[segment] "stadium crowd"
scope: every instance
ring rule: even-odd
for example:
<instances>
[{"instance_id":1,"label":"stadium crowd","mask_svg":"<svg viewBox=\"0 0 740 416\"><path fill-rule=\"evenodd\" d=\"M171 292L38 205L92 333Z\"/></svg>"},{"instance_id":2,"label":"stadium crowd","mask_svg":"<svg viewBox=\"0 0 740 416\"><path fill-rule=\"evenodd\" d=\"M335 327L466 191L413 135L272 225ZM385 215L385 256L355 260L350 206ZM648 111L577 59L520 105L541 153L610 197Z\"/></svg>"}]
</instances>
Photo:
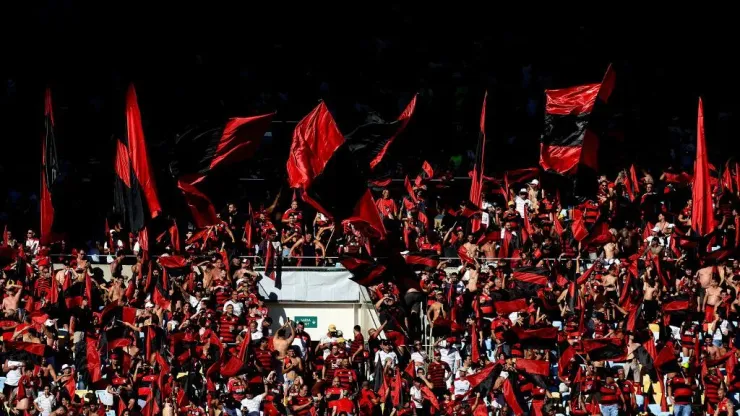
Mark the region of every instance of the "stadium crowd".
<instances>
[{"instance_id":1,"label":"stadium crowd","mask_svg":"<svg viewBox=\"0 0 740 416\"><path fill-rule=\"evenodd\" d=\"M346 259L367 259L373 250L363 229L348 222L339 225L301 205L300 193L282 213L276 208L243 213L236 204L229 204L218 226L188 231L181 242L175 225L151 241L146 255L138 236L115 224L107 240L93 247L70 248L63 241L44 247L31 229L23 239L4 232L2 252L2 389L0 414L47 415L217 415L418 415L599 414L608 415L654 413L729 415L739 407L740 379L736 373L740 263L729 260L737 247L739 226L732 171L714 181L714 232L700 238L691 231L690 175L667 171L655 179L650 173L625 170L612 180L600 176L597 199L565 208L556 189L542 188L536 168L522 171L506 185L520 191L497 190L494 179L480 210L464 202L456 209L445 208L444 190L451 178L433 179L432 168L402 189L381 189L375 203L391 238L397 238L407 265L418 276L410 283L386 272L370 279ZM257 284L262 278L276 279L276 263L304 267L336 264L338 257L369 290L380 320L378 328L339 328L330 324L322 339L312 340L301 322L273 322ZM112 280L105 280L94 261L109 258ZM254 271L261 262L267 271Z\"/></svg>"}]
</instances>

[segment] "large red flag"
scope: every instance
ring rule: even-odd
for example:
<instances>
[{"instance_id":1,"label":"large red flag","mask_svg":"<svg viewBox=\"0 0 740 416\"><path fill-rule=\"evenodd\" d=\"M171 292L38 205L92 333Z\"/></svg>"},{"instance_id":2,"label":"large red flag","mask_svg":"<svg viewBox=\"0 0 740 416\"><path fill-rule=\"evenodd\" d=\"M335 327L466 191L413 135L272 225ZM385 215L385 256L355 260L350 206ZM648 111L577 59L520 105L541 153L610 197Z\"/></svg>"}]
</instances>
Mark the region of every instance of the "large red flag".
<instances>
[{"instance_id":1,"label":"large red flag","mask_svg":"<svg viewBox=\"0 0 740 416\"><path fill-rule=\"evenodd\" d=\"M205 194L201 192L192 184L179 180L177 183L178 187L182 192L197 228L202 228L215 225L220 224L215 208L210 200Z\"/></svg>"},{"instance_id":2,"label":"large red flag","mask_svg":"<svg viewBox=\"0 0 740 416\"><path fill-rule=\"evenodd\" d=\"M469 199L476 207L481 207L482 195L482 189L484 169L486 139L485 128L486 115L487 91L485 92L483 101L480 119L480 128L475 163L471 177L471 183ZM477 232L480 227L481 222L479 218L474 218L472 221L472 231Z\"/></svg>"},{"instance_id":3,"label":"large red flag","mask_svg":"<svg viewBox=\"0 0 740 416\"><path fill-rule=\"evenodd\" d=\"M696 158L694 166L694 174L692 200L693 200L692 215L692 228L701 236L707 235L715 229L715 225L713 215L712 193L710 181L708 156L704 128L703 104L700 97L698 108Z\"/></svg>"},{"instance_id":4,"label":"large red flag","mask_svg":"<svg viewBox=\"0 0 740 416\"><path fill-rule=\"evenodd\" d=\"M54 132L54 120L50 88L45 91L45 136L42 142L41 195L40 207L41 215L40 240L42 244L47 244L51 242L53 238L52 233L52 228L54 220L54 209L52 201L51 186L55 181L58 168L57 163L55 135Z\"/></svg>"},{"instance_id":5,"label":"large red flag","mask_svg":"<svg viewBox=\"0 0 740 416\"><path fill-rule=\"evenodd\" d=\"M293 134L293 139L287 163L288 180L291 187L305 189L322 170L336 149L343 143L344 139L325 103L323 101L297 124Z\"/></svg>"},{"instance_id":6,"label":"large red flag","mask_svg":"<svg viewBox=\"0 0 740 416\"><path fill-rule=\"evenodd\" d=\"M151 218L156 218L161 212L161 207L158 199L156 186L146 146L136 92L133 83L129 88L126 99L126 116L128 137L128 146L130 154L131 164L134 174L143 191L146 202L148 206Z\"/></svg>"}]
</instances>

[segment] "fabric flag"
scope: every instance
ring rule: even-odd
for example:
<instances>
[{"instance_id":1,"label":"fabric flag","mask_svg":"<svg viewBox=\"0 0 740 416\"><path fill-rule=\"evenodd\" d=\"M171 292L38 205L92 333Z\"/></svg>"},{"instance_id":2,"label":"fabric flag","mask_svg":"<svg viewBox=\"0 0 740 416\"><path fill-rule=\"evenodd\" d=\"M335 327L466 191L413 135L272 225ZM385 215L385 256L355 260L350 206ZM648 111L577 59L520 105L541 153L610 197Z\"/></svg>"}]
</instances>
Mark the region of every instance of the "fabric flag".
<instances>
[{"instance_id":1,"label":"fabric flag","mask_svg":"<svg viewBox=\"0 0 740 416\"><path fill-rule=\"evenodd\" d=\"M733 191L734 182L732 173L731 168L730 160L728 160L725 165L722 175L722 184L723 188L732 193Z\"/></svg>"},{"instance_id":2,"label":"fabric flag","mask_svg":"<svg viewBox=\"0 0 740 416\"><path fill-rule=\"evenodd\" d=\"M523 267L514 270L512 275L512 279L528 283L531 283L539 285L548 285L548 280L549 272L546 268L532 267Z\"/></svg>"},{"instance_id":3,"label":"fabric flag","mask_svg":"<svg viewBox=\"0 0 740 416\"><path fill-rule=\"evenodd\" d=\"M374 178L379 179L377 176L381 164L398 136L405 130L414 114L417 102L418 94L415 94L404 110L399 116L395 122L391 123L385 123L379 120L380 124L387 125L388 133L383 136L373 145L378 149L372 152L372 157L369 163L370 169L374 171Z\"/></svg>"},{"instance_id":4,"label":"fabric flag","mask_svg":"<svg viewBox=\"0 0 740 416\"><path fill-rule=\"evenodd\" d=\"M515 389L513 387L511 380L506 379L503 384L501 388L504 398L509 407L514 415L523 415L524 413L523 409L518 400Z\"/></svg>"},{"instance_id":5,"label":"fabric flag","mask_svg":"<svg viewBox=\"0 0 740 416\"><path fill-rule=\"evenodd\" d=\"M493 304L495 308L497 313L508 315L514 312L522 311L528 309L528 304L526 299L516 299L509 301L498 301Z\"/></svg>"},{"instance_id":6,"label":"fabric flag","mask_svg":"<svg viewBox=\"0 0 740 416\"><path fill-rule=\"evenodd\" d=\"M544 376L549 376L550 371L549 362L547 361L537 360L517 359L516 364L517 369L529 374L536 374Z\"/></svg>"},{"instance_id":7,"label":"fabric flag","mask_svg":"<svg viewBox=\"0 0 740 416\"><path fill-rule=\"evenodd\" d=\"M560 89L546 90L545 127L541 142L540 164L543 169L563 175L572 176L578 174L576 190L576 196L586 196L595 195L597 186L596 173L598 166L599 130L603 127L598 125L601 120L594 118L597 101L606 104L614 88L615 74L610 64L601 83L589 84Z\"/></svg>"},{"instance_id":8,"label":"fabric flag","mask_svg":"<svg viewBox=\"0 0 740 416\"><path fill-rule=\"evenodd\" d=\"M622 340L617 338L600 338L598 339L584 339L582 342L584 352L588 354L591 360L596 361L610 360L613 361L619 361L624 358L627 354L626 346Z\"/></svg>"},{"instance_id":9,"label":"fabric flag","mask_svg":"<svg viewBox=\"0 0 740 416\"><path fill-rule=\"evenodd\" d=\"M430 179L434 177L434 172L432 167L429 163L428 161L424 161L422 165L422 169L425 173L427 177L427 179Z\"/></svg>"},{"instance_id":10,"label":"fabric flag","mask_svg":"<svg viewBox=\"0 0 740 416\"><path fill-rule=\"evenodd\" d=\"M412 268L429 269L436 269L439 263L439 256L434 252L425 251L427 252L420 252L410 253L405 256L406 263L409 264Z\"/></svg>"},{"instance_id":11,"label":"fabric flag","mask_svg":"<svg viewBox=\"0 0 740 416\"><path fill-rule=\"evenodd\" d=\"M338 258L340 262L352 275L352 280L363 286L372 286L381 282L383 276L387 270L386 266L377 263L376 261L369 257L356 257L343 254Z\"/></svg>"},{"instance_id":12,"label":"fabric flag","mask_svg":"<svg viewBox=\"0 0 740 416\"><path fill-rule=\"evenodd\" d=\"M484 170L486 138L486 133L485 128L486 120L487 90L484 95L479 126L480 128L475 158L475 162L471 177L471 183L469 199L476 207L481 207L482 197L482 190ZM481 220L475 217L472 222L472 232L477 232L480 228Z\"/></svg>"},{"instance_id":13,"label":"fabric flag","mask_svg":"<svg viewBox=\"0 0 740 416\"><path fill-rule=\"evenodd\" d=\"M293 134L291 147L287 164L288 180L291 187L305 189L322 170L333 153L345 141L325 103L321 103L297 124Z\"/></svg>"},{"instance_id":14,"label":"fabric flag","mask_svg":"<svg viewBox=\"0 0 740 416\"><path fill-rule=\"evenodd\" d=\"M133 231L140 231L150 219L156 218L161 212L161 207L157 194L157 190L147 151L136 93L133 85L131 85L126 95L126 134L116 142L116 157L114 165L116 176L115 196L114 201L117 213L121 215L128 228Z\"/></svg>"},{"instance_id":15,"label":"fabric flag","mask_svg":"<svg viewBox=\"0 0 740 416\"><path fill-rule=\"evenodd\" d=\"M204 228L218 224L221 222L217 216L215 208L210 200L205 194L200 191L193 185L182 180L178 180L177 185L182 192L197 228Z\"/></svg>"},{"instance_id":16,"label":"fabric flag","mask_svg":"<svg viewBox=\"0 0 740 416\"><path fill-rule=\"evenodd\" d=\"M304 189L303 199L319 211L339 222L349 218L365 222L381 236L385 236L385 230L368 188L369 164L373 154L373 146L377 144L378 137L387 137L388 125L381 123L372 123L360 127L344 139L323 101L296 126L287 167L290 187Z\"/></svg>"},{"instance_id":17,"label":"fabric flag","mask_svg":"<svg viewBox=\"0 0 740 416\"><path fill-rule=\"evenodd\" d=\"M703 104L700 97L698 108L696 158L694 166L694 178L692 186L692 199L693 203L692 212L692 228L701 236L705 236L712 232L715 228L715 224L713 215L712 192L710 181L708 156L704 128Z\"/></svg>"},{"instance_id":18,"label":"fabric flag","mask_svg":"<svg viewBox=\"0 0 740 416\"><path fill-rule=\"evenodd\" d=\"M52 189L56 179L59 167L58 166L57 153L54 126L54 119L51 95L51 91L47 88L45 94L45 136L42 142L41 196L40 206L41 216L40 239L41 244L49 244L53 239L54 209L52 197Z\"/></svg>"},{"instance_id":19,"label":"fabric flag","mask_svg":"<svg viewBox=\"0 0 740 416\"><path fill-rule=\"evenodd\" d=\"M272 242L268 241L266 245L265 262L265 267L264 272L266 276L275 282L274 285L277 289L282 289L282 251L276 250Z\"/></svg>"},{"instance_id":20,"label":"fabric flag","mask_svg":"<svg viewBox=\"0 0 740 416\"><path fill-rule=\"evenodd\" d=\"M175 157L170 166L171 173L174 177L194 185L200 183L212 172L249 159L255 154L265 134L269 129L275 113L270 113L256 116L231 118L225 122L205 122L184 132L176 138L174 151Z\"/></svg>"}]
</instances>

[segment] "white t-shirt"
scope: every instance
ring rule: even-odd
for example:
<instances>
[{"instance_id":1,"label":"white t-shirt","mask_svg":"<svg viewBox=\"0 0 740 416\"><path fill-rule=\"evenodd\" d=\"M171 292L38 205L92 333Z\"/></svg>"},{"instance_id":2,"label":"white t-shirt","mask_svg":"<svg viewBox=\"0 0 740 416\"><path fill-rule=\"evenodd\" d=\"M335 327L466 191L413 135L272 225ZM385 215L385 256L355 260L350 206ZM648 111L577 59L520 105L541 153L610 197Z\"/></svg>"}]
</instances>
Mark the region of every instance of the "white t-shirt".
<instances>
[{"instance_id":1,"label":"white t-shirt","mask_svg":"<svg viewBox=\"0 0 740 416\"><path fill-rule=\"evenodd\" d=\"M419 409L423 408L423 397L421 391L421 389L417 389L415 385L410 388L410 396L415 407L415 408Z\"/></svg>"},{"instance_id":2,"label":"white t-shirt","mask_svg":"<svg viewBox=\"0 0 740 416\"><path fill-rule=\"evenodd\" d=\"M21 377L24 363L19 361L13 361L9 360L7 363L8 367L17 366L17 368L14 370L7 371L5 384L16 387Z\"/></svg>"},{"instance_id":3,"label":"white t-shirt","mask_svg":"<svg viewBox=\"0 0 740 416\"><path fill-rule=\"evenodd\" d=\"M45 396L42 391L34 401L34 403L38 405L42 410L42 416L48 416L52 411L56 403L55 396L51 395Z\"/></svg>"},{"instance_id":4,"label":"white t-shirt","mask_svg":"<svg viewBox=\"0 0 740 416\"><path fill-rule=\"evenodd\" d=\"M455 363L460 361L460 355L457 349L453 345L445 348L440 348L441 360L447 363L454 374L457 370Z\"/></svg>"},{"instance_id":5,"label":"white t-shirt","mask_svg":"<svg viewBox=\"0 0 740 416\"><path fill-rule=\"evenodd\" d=\"M454 383L454 394L457 396L461 396L465 394L469 389L470 391L470 382L464 379L457 379Z\"/></svg>"},{"instance_id":6,"label":"white t-shirt","mask_svg":"<svg viewBox=\"0 0 740 416\"><path fill-rule=\"evenodd\" d=\"M264 393L259 395L252 398L251 400L246 398L241 401L241 406L247 409L247 416L260 416L260 405L266 394Z\"/></svg>"},{"instance_id":7,"label":"white t-shirt","mask_svg":"<svg viewBox=\"0 0 740 416\"><path fill-rule=\"evenodd\" d=\"M337 338L335 337L330 337L325 335L321 338L319 343L322 344L327 344L330 346L328 347L323 349L323 358L326 359L329 355L331 352L331 344L335 344L337 342Z\"/></svg>"},{"instance_id":8,"label":"white t-shirt","mask_svg":"<svg viewBox=\"0 0 740 416\"><path fill-rule=\"evenodd\" d=\"M523 219L524 217L525 207L527 207L531 205L531 201L527 199L524 199L519 196L518 195L515 199L516 209L522 217Z\"/></svg>"},{"instance_id":9,"label":"white t-shirt","mask_svg":"<svg viewBox=\"0 0 740 416\"><path fill-rule=\"evenodd\" d=\"M236 316L241 316L241 315L243 311L243 304L240 302L235 302L231 300L226 301L223 309L225 313L227 305L232 305L233 307L233 314Z\"/></svg>"},{"instance_id":10,"label":"white t-shirt","mask_svg":"<svg viewBox=\"0 0 740 416\"><path fill-rule=\"evenodd\" d=\"M411 356L411 360L415 362L415 363L419 363L423 365L424 365L425 361L424 355L423 355L419 352L413 352Z\"/></svg>"},{"instance_id":11,"label":"white t-shirt","mask_svg":"<svg viewBox=\"0 0 740 416\"><path fill-rule=\"evenodd\" d=\"M392 366L393 367L395 367L398 363L398 361L396 353L392 351L387 353L386 352L381 350L376 355L376 363L380 363L383 366L387 358L391 358Z\"/></svg>"}]
</instances>

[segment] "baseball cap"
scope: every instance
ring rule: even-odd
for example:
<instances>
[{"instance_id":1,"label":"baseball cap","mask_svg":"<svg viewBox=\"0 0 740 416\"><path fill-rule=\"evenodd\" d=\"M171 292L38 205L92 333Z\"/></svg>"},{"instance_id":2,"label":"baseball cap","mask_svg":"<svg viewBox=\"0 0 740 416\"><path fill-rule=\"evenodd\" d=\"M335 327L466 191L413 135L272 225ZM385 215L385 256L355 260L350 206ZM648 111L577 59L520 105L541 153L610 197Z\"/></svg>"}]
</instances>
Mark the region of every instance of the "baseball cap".
<instances>
[{"instance_id":1,"label":"baseball cap","mask_svg":"<svg viewBox=\"0 0 740 416\"><path fill-rule=\"evenodd\" d=\"M328 327L328 331L331 332L336 332L337 328L336 330L336 325L334 324L330 324Z\"/></svg>"},{"instance_id":2,"label":"baseball cap","mask_svg":"<svg viewBox=\"0 0 740 416\"><path fill-rule=\"evenodd\" d=\"M538 185L539 183L540 182L536 179L534 179L529 183L533 185Z\"/></svg>"}]
</instances>

